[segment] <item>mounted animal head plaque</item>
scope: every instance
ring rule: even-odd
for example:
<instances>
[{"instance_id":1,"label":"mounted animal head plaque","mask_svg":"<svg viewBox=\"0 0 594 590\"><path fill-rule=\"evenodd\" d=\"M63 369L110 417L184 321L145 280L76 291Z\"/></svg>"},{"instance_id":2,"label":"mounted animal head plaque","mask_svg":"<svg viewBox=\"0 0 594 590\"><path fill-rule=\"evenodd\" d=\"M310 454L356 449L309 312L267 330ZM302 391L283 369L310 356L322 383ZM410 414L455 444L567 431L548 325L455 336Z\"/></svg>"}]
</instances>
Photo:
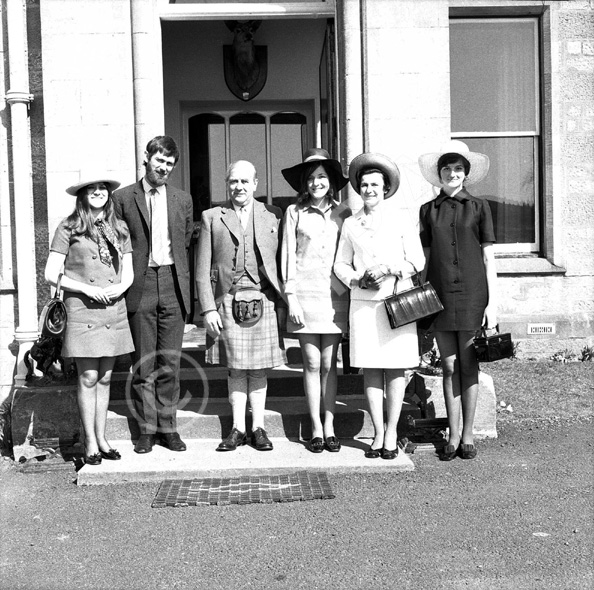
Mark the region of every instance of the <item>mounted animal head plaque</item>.
<instances>
[{"instance_id":1,"label":"mounted animal head plaque","mask_svg":"<svg viewBox=\"0 0 594 590\"><path fill-rule=\"evenodd\" d=\"M223 45L224 61L224 73L227 86L234 95L244 101L249 101L259 94L265 84L267 76L267 46L255 46L254 41L254 34L261 24L261 20L238 21L234 20L224 22L234 35L232 45Z\"/></svg>"}]
</instances>

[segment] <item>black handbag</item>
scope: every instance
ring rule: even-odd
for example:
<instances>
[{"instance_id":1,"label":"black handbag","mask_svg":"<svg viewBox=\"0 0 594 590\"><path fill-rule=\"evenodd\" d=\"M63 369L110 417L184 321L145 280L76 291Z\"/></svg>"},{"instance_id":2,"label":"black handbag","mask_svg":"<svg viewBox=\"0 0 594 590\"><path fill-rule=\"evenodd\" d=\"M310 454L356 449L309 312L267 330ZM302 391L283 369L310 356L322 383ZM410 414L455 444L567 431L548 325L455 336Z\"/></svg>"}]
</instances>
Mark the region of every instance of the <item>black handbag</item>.
<instances>
[{"instance_id":1,"label":"black handbag","mask_svg":"<svg viewBox=\"0 0 594 590\"><path fill-rule=\"evenodd\" d=\"M498 333L491 335L487 335L486 330L484 326L478 331L473 342L478 362L491 362L507 358L510 358L514 356L513 344L510 333L499 333L499 325L494 328Z\"/></svg>"},{"instance_id":2,"label":"black handbag","mask_svg":"<svg viewBox=\"0 0 594 590\"><path fill-rule=\"evenodd\" d=\"M63 337L66 329L67 319L67 313L65 305L62 299L61 284L62 275L60 273L54 295L45 305L41 313L39 321L39 337L33 344L30 350L25 353L24 362L28 369L26 377L27 382L34 378L34 368L30 359L34 360L38 369L42 371L45 377L51 377L53 364L58 361L64 374L64 361L61 353Z\"/></svg>"},{"instance_id":3,"label":"black handbag","mask_svg":"<svg viewBox=\"0 0 594 590\"><path fill-rule=\"evenodd\" d=\"M395 292L384 300L387 313L391 328L395 329L400 327L434 315L438 313L444 309L442 304L433 286L427 281L423 283L421 278L421 274L415 269L415 273L411 278L413 282L413 287L399 293ZM398 279L396 279L395 290Z\"/></svg>"},{"instance_id":4,"label":"black handbag","mask_svg":"<svg viewBox=\"0 0 594 590\"><path fill-rule=\"evenodd\" d=\"M67 321L67 313L64 301L63 302L61 287L62 273L60 273L57 283L54 295L45 305L41 313L39 321L39 332L41 337L62 337L66 329Z\"/></svg>"}]
</instances>

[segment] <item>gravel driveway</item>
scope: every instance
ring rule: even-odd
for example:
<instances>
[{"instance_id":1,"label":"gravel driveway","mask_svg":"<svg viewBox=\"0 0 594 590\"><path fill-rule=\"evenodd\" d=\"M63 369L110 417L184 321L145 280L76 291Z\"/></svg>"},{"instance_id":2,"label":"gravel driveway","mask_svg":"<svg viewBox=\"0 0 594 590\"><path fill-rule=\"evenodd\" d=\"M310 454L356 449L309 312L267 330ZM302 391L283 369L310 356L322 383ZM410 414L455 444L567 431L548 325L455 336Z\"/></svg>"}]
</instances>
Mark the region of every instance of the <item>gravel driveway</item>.
<instances>
[{"instance_id":1,"label":"gravel driveway","mask_svg":"<svg viewBox=\"0 0 594 590\"><path fill-rule=\"evenodd\" d=\"M76 487L72 470L27 472L5 467L0 474L2 545L0 560L0 586L1 590L140 589L346 589L392 588L397 589L585 589L593 586L592 553L593 506L592 501L592 422L510 423L501 425L498 439L479 443L477 460L444 463L427 454L414 456L414 473L330 475L336 499L289 503L153 509L149 507L158 487L154 484Z\"/></svg>"}]
</instances>

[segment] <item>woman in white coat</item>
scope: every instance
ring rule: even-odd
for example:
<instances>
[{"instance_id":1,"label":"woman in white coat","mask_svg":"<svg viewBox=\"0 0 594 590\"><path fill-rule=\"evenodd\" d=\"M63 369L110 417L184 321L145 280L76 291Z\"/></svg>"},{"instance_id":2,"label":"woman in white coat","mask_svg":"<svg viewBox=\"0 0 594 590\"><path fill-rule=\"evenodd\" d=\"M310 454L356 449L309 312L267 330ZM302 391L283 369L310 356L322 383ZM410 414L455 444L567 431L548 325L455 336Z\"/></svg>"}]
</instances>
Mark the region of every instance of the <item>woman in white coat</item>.
<instances>
[{"instance_id":1,"label":"woman in white coat","mask_svg":"<svg viewBox=\"0 0 594 590\"><path fill-rule=\"evenodd\" d=\"M385 155L374 153L365 153L356 157L350 164L349 177L352 187L362 196L364 207L344 222L334 265L335 274L350 290L349 330L351 347L350 356L351 364L364 369L364 386L370 414L375 431L374 440L364 455L368 458L396 459L397 453L397 426L403 402L405 386L405 369L418 366L419 357L416 322L397 329L391 329L383 302L394 290L401 291L411 286L410 276L424 267L424 256L417 229L410 216L402 215L402 210L384 200L394 195L399 186L400 174L396 164ZM384 393L386 400L387 419L384 423Z\"/></svg>"}]
</instances>

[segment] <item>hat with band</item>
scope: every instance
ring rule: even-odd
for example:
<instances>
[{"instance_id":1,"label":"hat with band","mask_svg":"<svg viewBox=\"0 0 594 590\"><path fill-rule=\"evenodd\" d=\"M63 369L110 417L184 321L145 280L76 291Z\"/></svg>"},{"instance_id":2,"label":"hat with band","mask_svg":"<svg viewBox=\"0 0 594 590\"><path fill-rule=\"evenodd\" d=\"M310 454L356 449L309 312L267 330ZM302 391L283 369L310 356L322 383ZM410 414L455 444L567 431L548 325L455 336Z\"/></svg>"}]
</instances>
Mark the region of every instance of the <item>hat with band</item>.
<instances>
[{"instance_id":1,"label":"hat with band","mask_svg":"<svg viewBox=\"0 0 594 590\"><path fill-rule=\"evenodd\" d=\"M422 155L418 158L418 162L421 173L426 180L434 186L439 187L443 186L437 168L438 161L441 156L447 154L457 154L465 158L470 164L470 170L463 183L468 186L481 182L488 174L490 163L488 156L477 152L471 152L468 147L464 142L457 140L452 140L443 146L439 152L433 152Z\"/></svg>"}]
</instances>

